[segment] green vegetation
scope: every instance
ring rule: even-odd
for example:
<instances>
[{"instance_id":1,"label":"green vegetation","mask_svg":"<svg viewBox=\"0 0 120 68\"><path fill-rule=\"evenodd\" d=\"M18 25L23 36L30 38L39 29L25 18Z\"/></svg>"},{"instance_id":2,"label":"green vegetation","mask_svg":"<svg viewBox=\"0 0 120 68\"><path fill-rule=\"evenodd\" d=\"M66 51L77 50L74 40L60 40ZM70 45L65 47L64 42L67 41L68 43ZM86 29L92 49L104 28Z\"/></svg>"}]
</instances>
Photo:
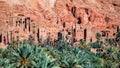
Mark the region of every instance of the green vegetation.
<instances>
[{"instance_id":1,"label":"green vegetation","mask_svg":"<svg viewBox=\"0 0 120 68\"><path fill-rule=\"evenodd\" d=\"M22 41L24 42L16 43L15 41L10 44L7 49L0 49L0 68L120 68L120 52L119 41L120 35L119 37L120 32L118 32L115 39L109 39L105 41L102 41L100 33L96 34L96 38L99 39L95 42L91 42L88 44L85 43L87 42L81 39L79 42L81 44L78 46L73 46L69 45L66 41L62 40L56 42L54 46L46 45L44 47L42 46L41 45L41 40L39 40L40 42L38 45L33 45L33 40L31 35L29 38L28 44L26 40ZM96 53L91 53L91 48L96 49Z\"/></svg>"},{"instance_id":2,"label":"green vegetation","mask_svg":"<svg viewBox=\"0 0 120 68\"><path fill-rule=\"evenodd\" d=\"M100 64L100 62L98 58L93 54L89 52L82 51L79 47L75 47L68 45L67 44L65 41L62 41L59 47L53 48L55 47L49 46L42 47L35 45L30 45L26 43L22 43L17 47L19 48L13 48L15 49L11 48L7 49L3 50L5 49L0 49L0 67L5 68L31 68L29 67L34 68L89 68L87 67L91 68L102 67ZM95 62L96 61L98 62Z\"/></svg>"}]
</instances>

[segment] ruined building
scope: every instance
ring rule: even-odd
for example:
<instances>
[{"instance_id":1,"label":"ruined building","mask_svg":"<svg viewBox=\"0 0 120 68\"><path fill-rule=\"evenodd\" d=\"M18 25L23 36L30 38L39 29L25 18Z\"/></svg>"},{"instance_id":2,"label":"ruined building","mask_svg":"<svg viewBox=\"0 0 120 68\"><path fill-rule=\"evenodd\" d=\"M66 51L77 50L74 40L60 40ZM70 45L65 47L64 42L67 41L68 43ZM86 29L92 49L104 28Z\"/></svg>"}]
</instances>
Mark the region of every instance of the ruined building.
<instances>
[{"instance_id":1,"label":"ruined building","mask_svg":"<svg viewBox=\"0 0 120 68\"><path fill-rule=\"evenodd\" d=\"M96 39L95 35L97 32L101 34L102 35L102 39L113 38L115 37L115 33L120 29L120 18L119 1L116 0L116 2L112 1L113 0L109 1L94 0L90 1L86 0L29 0L24 2L23 0L15 0L17 1L11 0L0 0L0 46L4 46L13 41L23 41L25 38L27 41L30 36L34 38L34 44L37 44L39 38L42 38L42 42L46 42L48 38L51 42L51 44L53 44L52 41L59 40L63 39L72 44L78 42L79 42L80 39L83 39L87 41L88 42L94 42Z\"/></svg>"}]
</instances>

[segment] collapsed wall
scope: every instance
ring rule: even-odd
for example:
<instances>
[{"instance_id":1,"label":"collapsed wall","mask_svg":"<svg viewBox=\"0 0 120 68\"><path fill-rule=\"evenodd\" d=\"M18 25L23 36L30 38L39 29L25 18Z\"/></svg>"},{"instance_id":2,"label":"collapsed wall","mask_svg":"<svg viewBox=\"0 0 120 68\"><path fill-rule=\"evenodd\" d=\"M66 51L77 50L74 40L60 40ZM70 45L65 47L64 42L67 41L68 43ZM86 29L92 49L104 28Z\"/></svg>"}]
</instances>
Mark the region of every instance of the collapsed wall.
<instances>
[{"instance_id":1,"label":"collapsed wall","mask_svg":"<svg viewBox=\"0 0 120 68\"><path fill-rule=\"evenodd\" d=\"M7 0L5 1L0 1L0 24L0 42L6 44L12 40L18 40L18 36L19 37L19 41L21 41L25 39L28 39L29 35L33 35L35 39L39 38L43 38L44 41L46 38L51 37L52 42L53 41L58 39L58 35L66 40L71 43L79 41L81 39L83 39L87 41L88 42L97 40L96 39L95 34L98 32L102 34L102 38L106 39L107 38L113 38L115 37L115 33L120 29L119 19L115 16L111 17L106 11L114 10L112 9L110 9L101 11L101 10L103 6L102 2L97 0L91 1L86 0L82 1L78 0L33 0L26 0L28 1L21 0L17 0L13 2L13 0ZM110 2L110 3L108 2L109 5L113 3ZM116 10L115 9L113 14L114 14ZM61 32L62 34L62 35L58 33ZM37 39L36 42L37 44Z\"/></svg>"}]
</instances>

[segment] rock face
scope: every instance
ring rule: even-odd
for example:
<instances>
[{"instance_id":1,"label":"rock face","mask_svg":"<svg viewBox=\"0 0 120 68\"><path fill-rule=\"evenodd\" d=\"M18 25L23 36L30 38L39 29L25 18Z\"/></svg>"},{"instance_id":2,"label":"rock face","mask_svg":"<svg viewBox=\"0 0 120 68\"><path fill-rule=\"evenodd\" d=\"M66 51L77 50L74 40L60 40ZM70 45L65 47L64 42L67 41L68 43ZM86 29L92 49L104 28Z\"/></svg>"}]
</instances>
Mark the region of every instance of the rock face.
<instances>
[{"instance_id":1,"label":"rock face","mask_svg":"<svg viewBox=\"0 0 120 68\"><path fill-rule=\"evenodd\" d=\"M114 38L114 36L117 31L120 27L120 4L119 0L0 0L0 40L1 46L6 44L14 40L21 41L25 39L28 39L29 35L31 35L35 38L35 42L33 43L37 43L37 39L42 37L42 41L45 42L46 40L46 38L50 37L51 41L53 41L58 40L59 36L60 36L66 40L70 43L73 43L78 41L81 39L85 39L87 42L94 41L96 40L95 35L98 32L102 34L102 38L106 39L107 38Z\"/></svg>"}]
</instances>

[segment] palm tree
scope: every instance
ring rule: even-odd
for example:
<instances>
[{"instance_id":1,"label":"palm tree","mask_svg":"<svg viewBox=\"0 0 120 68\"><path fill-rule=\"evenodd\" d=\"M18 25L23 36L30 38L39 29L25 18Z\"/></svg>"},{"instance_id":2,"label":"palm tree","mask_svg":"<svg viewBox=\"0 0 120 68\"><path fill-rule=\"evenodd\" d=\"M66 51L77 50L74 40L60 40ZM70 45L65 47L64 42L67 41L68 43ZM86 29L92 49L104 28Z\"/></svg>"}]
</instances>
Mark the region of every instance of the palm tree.
<instances>
[{"instance_id":1,"label":"palm tree","mask_svg":"<svg viewBox=\"0 0 120 68\"><path fill-rule=\"evenodd\" d=\"M112 45L113 45L114 41L112 38L109 38L108 41L109 44Z\"/></svg>"},{"instance_id":2,"label":"palm tree","mask_svg":"<svg viewBox=\"0 0 120 68\"><path fill-rule=\"evenodd\" d=\"M0 58L4 57L2 56L4 55L2 55L5 50L0 48Z\"/></svg>"},{"instance_id":3,"label":"palm tree","mask_svg":"<svg viewBox=\"0 0 120 68\"><path fill-rule=\"evenodd\" d=\"M80 48L82 49L86 49L87 48L86 41L84 39L80 39L79 44L80 42Z\"/></svg>"},{"instance_id":4,"label":"palm tree","mask_svg":"<svg viewBox=\"0 0 120 68\"><path fill-rule=\"evenodd\" d=\"M96 33L96 39L99 40L100 40L101 36L101 34L100 33Z\"/></svg>"},{"instance_id":5,"label":"palm tree","mask_svg":"<svg viewBox=\"0 0 120 68\"><path fill-rule=\"evenodd\" d=\"M10 64L14 66L12 67L17 67L21 68L25 67L25 68L37 66L35 60L38 59L39 56L41 51L41 48L36 46L31 46L28 44L21 44L20 47L14 50L12 50L12 54L10 59L9 57L10 60Z\"/></svg>"},{"instance_id":6,"label":"palm tree","mask_svg":"<svg viewBox=\"0 0 120 68\"><path fill-rule=\"evenodd\" d=\"M0 68L15 68L10 64L9 63L10 60L6 58L0 58Z\"/></svg>"}]
</instances>

